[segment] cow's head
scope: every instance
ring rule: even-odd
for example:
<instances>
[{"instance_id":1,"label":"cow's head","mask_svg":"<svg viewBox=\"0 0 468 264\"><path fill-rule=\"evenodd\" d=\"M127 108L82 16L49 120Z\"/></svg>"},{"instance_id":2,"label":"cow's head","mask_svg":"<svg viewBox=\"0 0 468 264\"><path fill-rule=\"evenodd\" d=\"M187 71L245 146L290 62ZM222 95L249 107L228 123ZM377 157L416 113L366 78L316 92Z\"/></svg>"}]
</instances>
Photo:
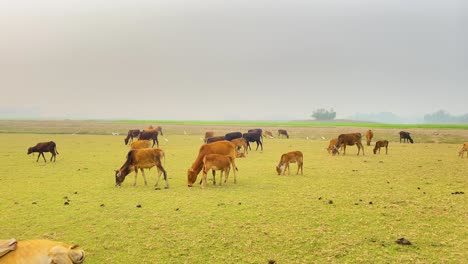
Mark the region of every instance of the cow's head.
<instances>
[{"instance_id":1,"label":"cow's head","mask_svg":"<svg viewBox=\"0 0 468 264\"><path fill-rule=\"evenodd\" d=\"M127 145L129 140L129 137L128 137L124 139L125 145Z\"/></svg>"},{"instance_id":2,"label":"cow's head","mask_svg":"<svg viewBox=\"0 0 468 264\"><path fill-rule=\"evenodd\" d=\"M276 170L278 175L281 175L282 169L283 166L279 167L281 166L276 166Z\"/></svg>"},{"instance_id":3,"label":"cow's head","mask_svg":"<svg viewBox=\"0 0 468 264\"><path fill-rule=\"evenodd\" d=\"M189 168L187 172L187 179L188 187L192 187L195 182L197 178L197 174L195 170L193 168Z\"/></svg>"},{"instance_id":4,"label":"cow's head","mask_svg":"<svg viewBox=\"0 0 468 264\"><path fill-rule=\"evenodd\" d=\"M121 170L115 170L115 177L116 183L116 187L120 187L122 182L125 180L125 176L127 176L123 174Z\"/></svg>"},{"instance_id":5,"label":"cow's head","mask_svg":"<svg viewBox=\"0 0 468 264\"><path fill-rule=\"evenodd\" d=\"M67 248L64 246L53 246L48 253L51 263L62 264L66 264L70 263L79 264L83 263L85 259L85 252L76 245L73 245Z\"/></svg>"},{"instance_id":6,"label":"cow's head","mask_svg":"<svg viewBox=\"0 0 468 264\"><path fill-rule=\"evenodd\" d=\"M373 152L375 155L377 151L377 147L376 146L373 150Z\"/></svg>"},{"instance_id":7,"label":"cow's head","mask_svg":"<svg viewBox=\"0 0 468 264\"><path fill-rule=\"evenodd\" d=\"M28 153L28 155L32 153L33 153L33 148L31 147L29 148L28 149L27 155Z\"/></svg>"},{"instance_id":8,"label":"cow's head","mask_svg":"<svg viewBox=\"0 0 468 264\"><path fill-rule=\"evenodd\" d=\"M332 153L332 155L336 155L339 154L339 151L337 146L335 146L337 145L333 146Z\"/></svg>"}]
</instances>

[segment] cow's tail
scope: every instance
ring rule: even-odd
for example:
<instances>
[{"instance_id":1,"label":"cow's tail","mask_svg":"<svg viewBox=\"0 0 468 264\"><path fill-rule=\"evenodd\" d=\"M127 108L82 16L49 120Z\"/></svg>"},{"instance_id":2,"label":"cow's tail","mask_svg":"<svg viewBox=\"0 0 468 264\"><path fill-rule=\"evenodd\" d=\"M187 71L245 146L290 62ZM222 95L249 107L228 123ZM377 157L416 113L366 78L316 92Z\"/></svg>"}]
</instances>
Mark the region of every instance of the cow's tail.
<instances>
[{"instance_id":1,"label":"cow's tail","mask_svg":"<svg viewBox=\"0 0 468 264\"><path fill-rule=\"evenodd\" d=\"M54 147L56 154L60 154L59 153L56 146Z\"/></svg>"}]
</instances>

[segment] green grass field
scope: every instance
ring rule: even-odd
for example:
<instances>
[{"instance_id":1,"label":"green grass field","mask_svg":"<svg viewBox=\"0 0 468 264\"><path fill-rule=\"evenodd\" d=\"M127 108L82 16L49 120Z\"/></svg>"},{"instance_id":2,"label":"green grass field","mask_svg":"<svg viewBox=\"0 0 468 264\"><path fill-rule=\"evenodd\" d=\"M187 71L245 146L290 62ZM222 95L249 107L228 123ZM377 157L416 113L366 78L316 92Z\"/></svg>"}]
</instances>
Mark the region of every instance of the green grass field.
<instances>
[{"instance_id":1,"label":"green grass field","mask_svg":"<svg viewBox=\"0 0 468 264\"><path fill-rule=\"evenodd\" d=\"M187 188L186 171L194 160L201 144L200 135L173 135L166 133L167 141L161 140L161 147L166 153L165 167L169 176L170 190L154 190L156 169L146 172L150 185L145 187L140 174L136 187L132 187L135 174L130 174L120 188L115 187L114 171L124 163L128 147L123 145L123 136L97 135L4 134L0 137L2 164L0 180L1 238L34 239L43 238L78 244L88 253L86 263L267 263L270 259L280 263L388 263L403 262L426 263L463 263L468 259L467 194L451 194L455 192L467 192L467 177L468 159L459 158L457 152L462 144L433 144L429 143L403 144L392 141L389 145L389 154L374 155L366 145L366 156L356 156L356 147L348 147L346 156L331 156L324 150L329 141L298 139L264 139L264 151L251 151L247 158L235 160L239 169L237 185L232 183L232 174L228 186L212 186L210 180L205 190L199 187ZM281 154L293 150L301 150L304 154L304 176L295 175L296 165L291 164L291 175L278 176L274 169ZM59 153L56 163L44 162L26 154L27 148L41 141L55 140ZM413 245L409 246L397 245L395 239L406 237ZM67 198L70 205L63 205Z\"/></svg>"}]
</instances>

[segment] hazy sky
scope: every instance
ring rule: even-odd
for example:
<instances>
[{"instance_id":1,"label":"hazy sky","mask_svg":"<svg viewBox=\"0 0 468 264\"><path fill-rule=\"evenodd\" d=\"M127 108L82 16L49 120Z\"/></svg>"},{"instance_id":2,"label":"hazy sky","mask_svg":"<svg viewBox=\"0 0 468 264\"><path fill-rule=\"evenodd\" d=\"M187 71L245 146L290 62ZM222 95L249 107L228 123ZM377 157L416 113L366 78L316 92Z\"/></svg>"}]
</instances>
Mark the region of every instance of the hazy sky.
<instances>
[{"instance_id":1,"label":"hazy sky","mask_svg":"<svg viewBox=\"0 0 468 264\"><path fill-rule=\"evenodd\" d=\"M306 0L302 1L284 0L187 1L173 0L162 1L68 0L0 0L0 108L16 107L39 108L42 117L127 118L144 119L306 119L317 108L334 108L340 117L346 117L358 112L393 112L400 115L420 115L442 109L454 114L468 113L468 7L466 0L411 1L387 0Z\"/></svg>"}]
</instances>

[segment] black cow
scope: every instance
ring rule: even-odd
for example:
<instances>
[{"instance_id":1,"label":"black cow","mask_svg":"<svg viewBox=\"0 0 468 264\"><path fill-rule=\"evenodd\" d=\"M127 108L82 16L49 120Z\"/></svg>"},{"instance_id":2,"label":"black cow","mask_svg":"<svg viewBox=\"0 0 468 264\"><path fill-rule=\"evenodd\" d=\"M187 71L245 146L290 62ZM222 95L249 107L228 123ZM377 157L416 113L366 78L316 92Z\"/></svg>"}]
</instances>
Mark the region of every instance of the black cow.
<instances>
[{"instance_id":1,"label":"black cow","mask_svg":"<svg viewBox=\"0 0 468 264\"><path fill-rule=\"evenodd\" d=\"M261 139L261 135L259 133L255 132L251 132L249 133L245 133L243 134L243 138L245 138L247 145L247 146L251 151L250 142L255 142L257 143L257 147L256 150L258 150L258 146L260 145L261 146L261 150L263 151L263 147Z\"/></svg>"},{"instance_id":2,"label":"black cow","mask_svg":"<svg viewBox=\"0 0 468 264\"><path fill-rule=\"evenodd\" d=\"M52 161L52 159L56 160L56 154L59 154L56 147L56 143L52 141L49 142L46 142L38 143L33 147L28 148L28 152L27 153L28 155L35 152L40 152L36 161L37 163L41 155L42 155L43 158L45 162L47 162L43 153L46 152L51 152L52 156L51 155L50 161Z\"/></svg>"},{"instance_id":3,"label":"black cow","mask_svg":"<svg viewBox=\"0 0 468 264\"><path fill-rule=\"evenodd\" d=\"M403 139L403 142L407 142L408 144L408 141L412 143L414 143L413 139L411 137L409 132L401 131L399 132L400 138L400 144L402 139Z\"/></svg>"},{"instance_id":4,"label":"black cow","mask_svg":"<svg viewBox=\"0 0 468 264\"><path fill-rule=\"evenodd\" d=\"M138 137L140 134L141 130L137 129L131 129L133 130L129 130L126 138L124 140L126 146L128 143L133 141L133 138L138 138Z\"/></svg>"},{"instance_id":5,"label":"black cow","mask_svg":"<svg viewBox=\"0 0 468 264\"><path fill-rule=\"evenodd\" d=\"M211 137L206 139L206 142L207 144L218 141L226 140L224 136L219 136L215 137Z\"/></svg>"},{"instance_id":6,"label":"black cow","mask_svg":"<svg viewBox=\"0 0 468 264\"><path fill-rule=\"evenodd\" d=\"M233 132L225 134L225 140L231 141L232 140L238 138L242 138L242 133L240 132Z\"/></svg>"},{"instance_id":7,"label":"black cow","mask_svg":"<svg viewBox=\"0 0 468 264\"><path fill-rule=\"evenodd\" d=\"M255 129L250 129L249 128L248 133L252 132L256 132L259 133L263 141L263 130L258 128Z\"/></svg>"},{"instance_id":8,"label":"black cow","mask_svg":"<svg viewBox=\"0 0 468 264\"><path fill-rule=\"evenodd\" d=\"M141 132L139 136L139 140L153 140L153 144L152 147L156 144L159 149L158 132L158 131L154 129L152 130L145 130Z\"/></svg>"},{"instance_id":9,"label":"black cow","mask_svg":"<svg viewBox=\"0 0 468 264\"><path fill-rule=\"evenodd\" d=\"M289 138L288 132L286 130L280 129L278 131L278 137L282 135L287 136L285 137Z\"/></svg>"}]
</instances>

